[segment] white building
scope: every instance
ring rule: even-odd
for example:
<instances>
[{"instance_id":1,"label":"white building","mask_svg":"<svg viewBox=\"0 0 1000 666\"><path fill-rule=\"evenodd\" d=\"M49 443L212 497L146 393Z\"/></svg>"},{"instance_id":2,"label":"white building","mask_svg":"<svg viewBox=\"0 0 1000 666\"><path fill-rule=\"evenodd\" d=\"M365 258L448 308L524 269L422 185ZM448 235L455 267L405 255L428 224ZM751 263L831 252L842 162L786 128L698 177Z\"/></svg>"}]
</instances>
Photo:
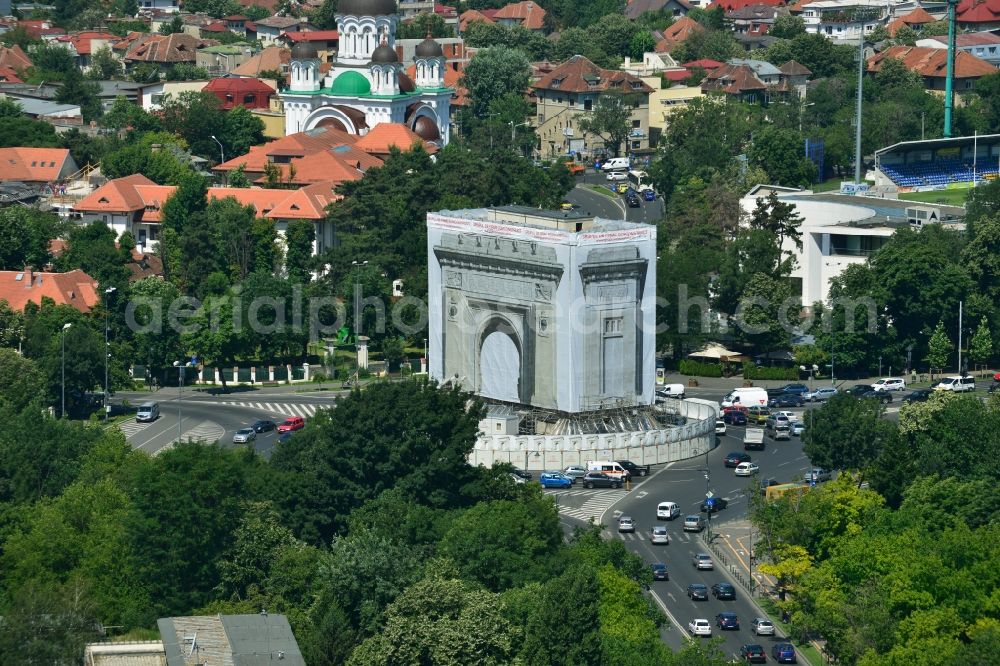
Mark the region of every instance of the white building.
<instances>
[{"instance_id":1,"label":"white building","mask_svg":"<svg viewBox=\"0 0 1000 666\"><path fill-rule=\"evenodd\" d=\"M353 134L363 135L379 123L403 123L425 140L442 146L448 143L450 105L453 91L444 84L445 57L439 44L429 37L414 49L416 70L415 81L404 72L395 47L395 37L398 20L395 0L341 0L337 20L339 33L338 54L326 77L320 76L320 63L315 46L306 42L297 43L292 50L290 87L281 93L286 117L286 135L330 125Z\"/></svg>"},{"instance_id":2,"label":"white building","mask_svg":"<svg viewBox=\"0 0 1000 666\"><path fill-rule=\"evenodd\" d=\"M973 55L995 66L1000 66L1000 36L990 32L973 32L956 35L956 49ZM947 49L947 36L936 36L927 38L916 40L916 46L920 47L940 49Z\"/></svg>"},{"instance_id":3,"label":"white building","mask_svg":"<svg viewBox=\"0 0 1000 666\"><path fill-rule=\"evenodd\" d=\"M485 398L572 414L627 405L651 405L654 387L656 226L609 220L560 211L544 211L528 207L508 206L499 208L446 211L427 214L430 373L435 379L457 383Z\"/></svg>"},{"instance_id":4,"label":"white building","mask_svg":"<svg viewBox=\"0 0 1000 666\"><path fill-rule=\"evenodd\" d=\"M864 33L868 34L878 25L885 24L891 12L891 8L900 4L889 0L818 0L803 6L801 15L807 32L821 34L835 41L844 41L857 43L863 27Z\"/></svg>"},{"instance_id":5,"label":"white building","mask_svg":"<svg viewBox=\"0 0 1000 666\"><path fill-rule=\"evenodd\" d=\"M800 229L802 249L798 250L792 241L786 239L783 249L796 256L797 264L791 275L792 279L801 283L802 304L807 307L818 301L828 301L831 280L841 275L851 264L863 264L902 226L939 222L945 224L958 224L964 214L964 208L944 205L924 205L902 200L797 191L758 185L741 200L741 208L749 216L758 201L774 189L782 201L795 204L797 212L803 219Z\"/></svg>"}]
</instances>

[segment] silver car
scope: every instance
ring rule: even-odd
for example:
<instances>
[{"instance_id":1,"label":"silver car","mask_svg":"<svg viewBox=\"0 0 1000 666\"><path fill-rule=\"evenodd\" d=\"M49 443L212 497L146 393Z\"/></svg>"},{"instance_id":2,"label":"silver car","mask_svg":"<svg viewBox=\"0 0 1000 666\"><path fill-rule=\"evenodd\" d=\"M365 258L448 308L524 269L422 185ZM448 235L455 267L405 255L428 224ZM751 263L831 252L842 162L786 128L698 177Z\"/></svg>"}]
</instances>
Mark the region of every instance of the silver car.
<instances>
[{"instance_id":1,"label":"silver car","mask_svg":"<svg viewBox=\"0 0 1000 666\"><path fill-rule=\"evenodd\" d=\"M775 629L773 623L766 618L756 617L752 623L752 632L758 636L764 635L773 636L775 635Z\"/></svg>"},{"instance_id":2,"label":"silver car","mask_svg":"<svg viewBox=\"0 0 1000 666\"><path fill-rule=\"evenodd\" d=\"M252 428L244 428L237 431L232 438L233 443L246 443L256 439L256 431Z\"/></svg>"},{"instance_id":3,"label":"silver car","mask_svg":"<svg viewBox=\"0 0 1000 666\"><path fill-rule=\"evenodd\" d=\"M654 526L650 531L650 542L654 544L669 545L669 536L666 527L662 526Z\"/></svg>"},{"instance_id":4,"label":"silver car","mask_svg":"<svg viewBox=\"0 0 1000 666\"><path fill-rule=\"evenodd\" d=\"M566 476L572 479L574 484L575 484L577 480L581 478L587 474L587 470L585 468L578 466L568 466L561 472Z\"/></svg>"},{"instance_id":5,"label":"silver car","mask_svg":"<svg viewBox=\"0 0 1000 666\"><path fill-rule=\"evenodd\" d=\"M807 393L803 396L805 400L813 402L826 400L838 393L838 389L834 387L821 387Z\"/></svg>"},{"instance_id":6,"label":"silver car","mask_svg":"<svg viewBox=\"0 0 1000 666\"><path fill-rule=\"evenodd\" d=\"M709 554L699 553L693 557L693 564L697 570L714 570L714 564Z\"/></svg>"},{"instance_id":7,"label":"silver car","mask_svg":"<svg viewBox=\"0 0 1000 666\"><path fill-rule=\"evenodd\" d=\"M630 533L635 533L635 526L634 522L632 518L628 516L622 516L619 520L619 524L618 531L621 533L629 532Z\"/></svg>"}]
</instances>

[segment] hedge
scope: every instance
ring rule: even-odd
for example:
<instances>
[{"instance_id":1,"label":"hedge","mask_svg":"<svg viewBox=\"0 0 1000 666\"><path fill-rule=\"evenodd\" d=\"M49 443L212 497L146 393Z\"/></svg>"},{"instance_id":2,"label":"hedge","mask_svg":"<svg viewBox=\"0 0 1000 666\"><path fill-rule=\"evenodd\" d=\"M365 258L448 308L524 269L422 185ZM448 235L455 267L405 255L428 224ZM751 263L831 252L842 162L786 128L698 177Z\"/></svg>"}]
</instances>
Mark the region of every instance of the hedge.
<instances>
[{"instance_id":1,"label":"hedge","mask_svg":"<svg viewBox=\"0 0 1000 666\"><path fill-rule=\"evenodd\" d=\"M799 380L799 370L795 368L771 367L758 367L754 364L746 361L743 366L743 373L744 379L753 380Z\"/></svg>"},{"instance_id":2,"label":"hedge","mask_svg":"<svg viewBox=\"0 0 1000 666\"><path fill-rule=\"evenodd\" d=\"M723 369L721 364L699 362L685 359L680 361L679 368L680 374L692 376L709 377L720 378L723 374Z\"/></svg>"}]
</instances>

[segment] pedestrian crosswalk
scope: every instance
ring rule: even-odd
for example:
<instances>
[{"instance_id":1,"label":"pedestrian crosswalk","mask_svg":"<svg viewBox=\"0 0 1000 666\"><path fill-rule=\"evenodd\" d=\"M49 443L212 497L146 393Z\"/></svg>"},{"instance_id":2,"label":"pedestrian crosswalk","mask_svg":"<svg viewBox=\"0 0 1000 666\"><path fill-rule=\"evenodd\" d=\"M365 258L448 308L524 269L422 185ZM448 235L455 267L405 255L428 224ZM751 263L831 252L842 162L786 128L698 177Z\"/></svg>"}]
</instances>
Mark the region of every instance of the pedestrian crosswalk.
<instances>
[{"instance_id":1,"label":"pedestrian crosswalk","mask_svg":"<svg viewBox=\"0 0 1000 666\"><path fill-rule=\"evenodd\" d=\"M649 541L649 537L638 529L635 533L621 533L616 531L612 532L615 537L624 541ZM689 532L680 532L676 533L670 533L669 538L671 544L676 542L687 543L697 540L697 534L693 534Z\"/></svg>"},{"instance_id":2,"label":"pedestrian crosswalk","mask_svg":"<svg viewBox=\"0 0 1000 666\"><path fill-rule=\"evenodd\" d=\"M202 421L192 428L183 431L180 440L184 442L191 441L215 442L223 437L225 430L221 425L212 421ZM178 440L174 440L157 450L153 451L152 455L157 455L165 451L172 449L176 444Z\"/></svg>"},{"instance_id":3,"label":"pedestrian crosswalk","mask_svg":"<svg viewBox=\"0 0 1000 666\"><path fill-rule=\"evenodd\" d=\"M624 491L617 489L610 490L579 490L557 491L547 493L555 496L560 514L586 522L591 520L598 521L606 509L624 496ZM558 502L560 497L589 496L580 507L565 506Z\"/></svg>"},{"instance_id":4,"label":"pedestrian crosswalk","mask_svg":"<svg viewBox=\"0 0 1000 666\"><path fill-rule=\"evenodd\" d=\"M259 410L275 416L294 416L311 417L315 415L318 409L324 408L324 405L319 405L307 403L285 403L224 401L215 404L243 407Z\"/></svg>"},{"instance_id":5,"label":"pedestrian crosswalk","mask_svg":"<svg viewBox=\"0 0 1000 666\"><path fill-rule=\"evenodd\" d=\"M124 434L127 439L149 427L152 423L148 423L137 422L133 420L121 422L118 427Z\"/></svg>"}]
</instances>

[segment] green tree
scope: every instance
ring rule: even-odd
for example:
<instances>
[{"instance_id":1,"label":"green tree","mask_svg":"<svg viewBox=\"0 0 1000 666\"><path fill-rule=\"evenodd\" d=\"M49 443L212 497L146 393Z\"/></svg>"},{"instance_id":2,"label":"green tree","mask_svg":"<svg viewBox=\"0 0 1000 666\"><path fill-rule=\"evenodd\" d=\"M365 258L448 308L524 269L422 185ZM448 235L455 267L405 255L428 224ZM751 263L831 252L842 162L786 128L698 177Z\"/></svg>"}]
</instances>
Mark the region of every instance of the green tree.
<instances>
[{"instance_id":1,"label":"green tree","mask_svg":"<svg viewBox=\"0 0 1000 666\"><path fill-rule=\"evenodd\" d=\"M590 566L574 566L559 576L545 583L541 591L541 598L535 611L526 623L524 645L521 652L524 663L531 664L560 666L593 665L601 664L598 583L595 572Z\"/></svg>"},{"instance_id":2,"label":"green tree","mask_svg":"<svg viewBox=\"0 0 1000 666\"><path fill-rule=\"evenodd\" d=\"M236 188L250 188L252 184L249 178L245 173L245 164L241 164L235 169L229 171L226 177L228 186Z\"/></svg>"},{"instance_id":3,"label":"green tree","mask_svg":"<svg viewBox=\"0 0 1000 666\"><path fill-rule=\"evenodd\" d=\"M640 30L635 33L630 41L629 48L629 56L635 60L641 61L645 53L654 51L656 46L656 41L651 32L644 30Z\"/></svg>"},{"instance_id":4,"label":"green tree","mask_svg":"<svg viewBox=\"0 0 1000 666\"><path fill-rule=\"evenodd\" d=\"M596 134L602 139L605 149L611 152L617 157L620 153L622 144L626 143L631 129L630 124L634 103L630 95L605 92L600 95L593 107L591 114L580 119L579 124L583 132Z\"/></svg>"},{"instance_id":5,"label":"green tree","mask_svg":"<svg viewBox=\"0 0 1000 666\"><path fill-rule=\"evenodd\" d=\"M8 31L4 33L0 39L5 46L11 47L16 45L26 52L28 51L30 47L41 41L31 36L24 24L18 24Z\"/></svg>"},{"instance_id":6,"label":"green tree","mask_svg":"<svg viewBox=\"0 0 1000 666\"><path fill-rule=\"evenodd\" d=\"M109 80L116 79L122 76L123 72L123 66L121 61L115 57L108 46L104 46L92 54L90 67L88 71L88 78L99 80Z\"/></svg>"},{"instance_id":7,"label":"green tree","mask_svg":"<svg viewBox=\"0 0 1000 666\"><path fill-rule=\"evenodd\" d=\"M791 39L806 33L804 20L798 16L778 16L775 20L773 26L768 30L768 34L779 39Z\"/></svg>"},{"instance_id":8,"label":"green tree","mask_svg":"<svg viewBox=\"0 0 1000 666\"><path fill-rule=\"evenodd\" d=\"M159 30L160 35L167 35L180 33L184 33L184 27L182 19L179 15L175 15L170 21L162 24Z\"/></svg>"},{"instance_id":9,"label":"green tree","mask_svg":"<svg viewBox=\"0 0 1000 666\"><path fill-rule=\"evenodd\" d=\"M530 500L483 502L476 505L457 518L440 544L441 553L453 561L465 579L475 580L493 591L501 591L533 581L541 581L549 576L552 557L561 543L562 536L554 506L548 498L539 495Z\"/></svg>"},{"instance_id":10,"label":"green tree","mask_svg":"<svg viewBox=\"0 0 1000 666\"><path fill-rule=\"evenodd\" d=\"M322 4L310 12L310 20L318 29L337 29L336 15L338 8L339 0L324 0Z\"/></svg>"},{"instance_id":11,"label":"green tree","mask_svg":"<svg viewBox=\"0 0 1000 666\"><path fill-rule=\"evenodd\" d=\"M983 316L970 342L969 349L969 356L975 365L985 365L993 356L993 345L991 333L987 319Z\"/></svg>"},{"instance_id":12,"label":"green tree","mask_svg":"<svg viewBox=\"0 0 1000 666\"><path fill-rule=\"evenodd\" d=\"M141 137L119 149L105 154L100 161L103 175L116 178L123 177L140 172L158 184L180 185L193 172L187 163L177 155L182 154L183 142L173 135L162 131L151 131L141 135Z\"/></svg>"},{"instance_id":13,"label":"green tree","mask_svg":"<svg viewBox=\"0 0 1000 666\"><path fill-rule=\"evenodd\" d=\"M189 171L181 175L178 189L163 203L161 212L162 228L159 253L163 261L165 277L178 284L182 284L184 266L183 255L180 251L180 241L184 237L185 227L190 219L197 213L204 211L207 205L207 183L204 177Z\"/></svg>"},{"instance_id":14,"label":"green tree","mask_svg":"<svg viewBox=\"0 0 1000 666\"><path fill-rule=\"evenodd\" d=\"M278 514L268 502L248 502L233 534L233 546L229 555L218 563L221 581L220 586L225 594L245 598L251 595L255 586L259 587L270 575L271 570L283 549L296 544L296 540L289 530L281 525Z\"/></svg>"},{"instance_id":15,"label":"green tree","mask_svg":"<svg viewBox=\"0 0 1000 666\"><path fill-rule=\"evenodd\" d=\"M424 39L428 34L435 38L454 36L454 30L448 26L440 15L427 12L423 12L418 14L408 22L401 23L397 32L397 39Z\"/></svg>"},{"instance_id":16,"label":"green tree","mask_svg":"<svg viewBox=\"0 0 1000 666\"><path fill-rule=\"evenodd\" d=\"M65 226L54 214L27 207L7 207L0 209L0 270L22 270L26 267L33 267L39 271L51 261L49 243L65 231Z\"/></svg>"},{"instance_id":17,"label":"green tree","mask_svg":"<svg viewBox=\"0 0 1000 666\"><path fill-rule=\"evenodd\" d=\"M176 97L170 95L166 96L162 104L161 116L166 130L178 135L185 140L194 154L213 160L219 153L219 146L212 137L231 139L225 135L226 123L225 112L221 109L219 99L210 93L191 91L179 93Z\"/></svg>"},{"instance_id":18,"label":"green tree","mask_svg":"<svg viewBox=\"0 0 1000 666\"><path fill-rule=\"evenodd\" d=\"M600 599L599 614L602 651L601 663L617 666L624 666L628 664L647 664L652 665L662 663L668 658L669 652L659 638L659 627L666 621L662 614L653 610L642 594L638 584L610 565L606 565L597 571Z\"/></svg>"},{"instance_id":19,"label":"green tree","mask_svg":"<svg viewBox=\"0 0 1000 666\"><path fill-rule=\"evenodd\" d=\"M33 48L30 56L33 64L30 73L32 79L38 78L39 82L44 79L51 81L55 80L61 81L74 72L79 73L75 60L66 47L50 41L42 41Z\"/></svg>"},{"instance_id":20,"label":"green tree","mask_svg":"<svg viewBox=\"0 0 1000 666\"><path fill-rule=\"evenodd\" d=\"M276 473L272 494L284 517L284 522L302 539L309 543L326 542L344 527L348 513L391 486L397 488L411 501L421 502L433 507L448 508L465 504L464 488L478 478L479 472L467 465L466 458L474 443L481 411L478 407L466 408L467 394L452 390L442 390L430 383L406 381L398 383L379 383L341 399L333 409L319 412L299 434L274 453L272 464ZM353 470L334 491L324 479L346 465ZM410 461L402 469L390 461L402 459ZM444 487L436 481L444 475L452 480ZM391 420L383 417L389 411L395 416Z\"/></svg>"},{"instance_id":21,"label":"green tree","mask_svg":"<svg viewBox=\"0 0 1000 666\"><path fill-rule=\"evenodd\" d=\"M455 571L445 565L440 567L430 565L424 579L409 587L387 610L386 626L380 634L369 639L355 649L347 663L352 666L406 663L430 663L452 666L474 663L493 666L510 663L515 656L520 635L505 615L506 607L499 595L486 592L458 578Z\"/></svg>"},{"instance_id":22,"label":"green tree","mask_svg":"<svg viewBox=\"0 0 1000 666\"><path fill-rule=\"evenodd\" d=\"M123 96L119 96L114 101L111 108L102 116L100 123L102 127L118 130L131 130L137 133L157 132L163 129L162 124L157 116L146 112L142 107L130 102Z\"/></svg>"},{"instance_id":23,"label":"green tree","mask_svg":"<svg viewBox=\"0 0 1000 666\"><path fill-rule=\"evenodd\" d=\"M923 87L922 77L916 72L910 71L902 60L895 58L884 58L879 65L879 70L876 74L875 81L884 91L899 88L918 86Z\"/></svg>"},{"instance_id":24,"label":"green tree","mask_svg":"<svg viewBox=\"0 0 1000 666\"><path fill-rule=\"evenodd\" d=\"M891 435L892 426L882 419L883 409L877 400L858 398L845 394L838 394L829 399L820 409L809 412L806 431L803 435L803 450L813 464L827 469L844 470L859 470L863 473L879 455L886 441Z\"/></svg>"},{"instance_id":25,"label":"green tree","mask_svg":"<svg viewBox=\"0 0 1000 666\"><path fill-rule=\"evenodd\" d=\"M521 94L528 88L530 69L530 63L523 53L504 46L493 46L482 51L466 66L460 84L468 90L472 111L478 116L485 114L491 102L509 93Z\"/></svg>"},{"instance_id":26,"label":"green tree","mask_svg":"<svg viewBox=\"0 0 1000 666\"><path fill-rule=\"evenodd\" d=\"M100 283L101 289L112 287L124 291L128 278L128 272L116 245L117 239L115 232L102 222L94 222L84 226L72 226L69 231L66 250L57 262L63 270L81 269Z\"/></svg>"},{"instance_id":27,"label":"green tree","mask_svg":"<svg viewBox=\"0 0 1000 666\"><path fill-rule=\"evenodd\" d=\"M815 181L817 173L815 163L805 156L803 139L796 131L772 127L766 127L756 132L748 154L749 163L764 169L774 183L789 186L806 186Z\"/></svg>"},{"instance_id":28,"label":"green tree","mask_svg":"<svg viewBox=\"0 0 1000 666\"><path fill-rule=\"evenodd\" d=\"M208 72L205 68L196 66L190 63L181 62L175 64L168 69L166 73L166 81L179 81L202 80L210 78Z\"/></svg>"},{"instance_id":29,"label":"green tree","mask_svg":"<svg viewBox=\"0 0 1000 666\"><path fill-rule=\"evenodd\" d=\"M5 347L0 347L0 408L6 407L15 412L20 412L45 393L45 377L34 361L24 358L13 349ZM6 303L2 303L2 307L6 307Z\"/></svg>"},{"instance_id":30,"label":"green tree","mask_svg":"<svg viewBox=\"0 0 1000 666\"><path fill-rule=\"evenodd\" d=\"M286 271L290 280L296 283L308 283L311 278L311 270L315 229L313 222L309 220L297 220L289 223L286 229L285 237L286 251Z\"/></svg>"},{"instance_id":31,"label":"green tree","mask_svg":"<svg viewBox=\"0 0 1000 666\"><path fill-rule=\"evenodd\" d=\"M712 59L724 62L735 57L740 57L745 54L745 50L735 39L729 30L706 30L694 31L672 51L672 56L679 62L687 62L702 59Z\"/></svg>"},{"instance_id":32,"label":"green tree","mask_svg":"<svg viewBox=\"0 0 1000 666\"><path fill-rule=\"evenodd\" d=\"M79 105L85 122L97 119L101 115L102 111L99 98L100 88L96 82L86 80L74 64L72 69L64 75L63 82L56 94L56 100L63 103Z\"/></svg>"},{"instance_id":33,"label":"green tree","mask_svg":"<svg viewBox=\"0 0 1000 666\"><path fill-rule=\"evenodd\" d=\"M927 355L925 359L929 364L932 376L935 369L941 372L947 368L950 357L954 347L945 329L943 321L939 321L937 325L934 329L929 341Z\"/></svg>"},{"instance_id":34,"label":"green tree","mask_svg":"<svg viewBox=\"0 0 1000 666\"><path fill-rule=\"evenodd\" d=\"M172 325L169 319L172 305L175 312L186 311L178 300L182 294L172 282L153 277L149 277L131 283L128 288L128 296L126 314L126 321L133 332L136 352L135 362L145 365L153 372L171 366L174 361L183 357L184 351L180 343L180 334L177 327Z\"/></svg>"},{"instance_id":35,"label":"green tree","mask_svg":"<svg viewBox=\"0 0 1000 666\"><path fill-rule=\"evenodd\" d=\"M33 582L12 594L4 614L4 621L0 626L0 647L9 655L17 655L17 660L22 663L73 663L78 661L86 644L100 639L96 628L99 622L85 582L74 580L64 586L48 582Z\"/></svg>"},{"instance_id":36,"label":"green tree","mask_svg":"<svg viewBox=\"0 0 1000 666\"><path fill-rule=\"evenodd\" d=\"M787 282L779 281L764 273L753 273L747 282L736 309L735 316L737 329L735 334L749 343L759 352L767 352L786 348L793 323L789 320L790 316L797 318L799 308L797 301L792 298Z\"/></svg>"},{"instance_id":37,"label":"green tree","mask_svg":"<svg viewBox=\"0 0 1000 666\"><path fill-rule=\"evenodd\" d=\"M24 146L29 147L61 147L62 141L56 133L53 124L21 117L16 118L10 117L0 117L0 147Z\"/></svg>"},{"instance_id":38,"label":"green tree","mask_svg":"<svg viewBox=\"0 0 1000 666\"><path fill-rule=\"evenodd\" d=\"M22 312L13 310L5 300L0 299L0 347L18 348L24 336L24 316Z\"/></svg>"},{"instance_id":39,"label":"green tree","mask_svg":"<svg viewBox=\"0 0 1000 666\"><path fill-rule=\"evenodd\" d=\"M573 27L560 32L555 43L551 48L551 56L558 60L567 60L577 55L582 56L599 67L614 67L616 59L605 51L598 42L594 40L588 30L578 27Z\"/></svg>"},{"instance_id":40,"label":"green tree","mask_svg":"<svg viewBox=\"0 0 1000 666\"><path fill-rule=\"evenodd\" d=\"M264 142L263 132L264 128L263 121L243 106L237 106L224 115L222 133L217 137L225 147L225 153L228 159L246 154L251 146Z\"/></svg>"},{"instance_id":41,"label":"green tree","mask_svg":"<svg viewBox=\"0 0 1000 666\"><path fill-rule=\"evenodd\" d=\"M641 30L636 24L621 13L613 13L602 17L588 28L592 38L604 52L619 59L631 54L632 41ZM643 57L640 52L639 58Z\"/></svg>"}]
</instances>

